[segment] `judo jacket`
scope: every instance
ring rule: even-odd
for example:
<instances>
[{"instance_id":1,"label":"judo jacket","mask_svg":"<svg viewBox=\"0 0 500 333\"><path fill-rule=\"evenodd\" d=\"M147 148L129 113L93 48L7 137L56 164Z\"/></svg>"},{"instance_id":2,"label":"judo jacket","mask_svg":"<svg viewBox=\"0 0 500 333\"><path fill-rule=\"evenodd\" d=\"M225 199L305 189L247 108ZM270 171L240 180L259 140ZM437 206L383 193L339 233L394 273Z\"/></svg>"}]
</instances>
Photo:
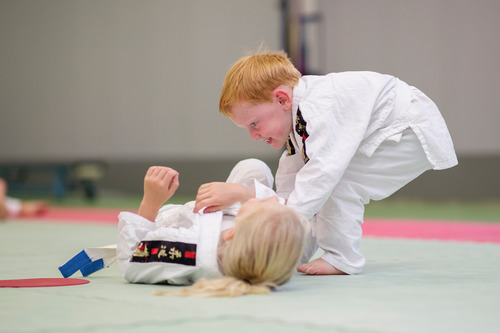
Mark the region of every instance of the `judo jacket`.
<instances>
[{"instance_id":1,"label":"judo jacket","mask_svg":"<svg viewBox=\"0 0 500 333\"><path fill-rule=\"evenodd\" d=\"M371 72L344 72L330 74L323 76L303 76L293 91L292 114L295 124L287 144L287 150L282 153L276 175L277 195L288 199L287 204L308 218L312 218L320 210L348 167L353 156L360 152L370 157L384 140L398 140L404 130L410 128L414 131L422 145L428 159L435 169L446 169L458 163L447 127L438 109L432 101L428 99L423 107L412 107L412 98L417 94L424 95L419 90L392 76Z\"/></svg>"}]
</instances>

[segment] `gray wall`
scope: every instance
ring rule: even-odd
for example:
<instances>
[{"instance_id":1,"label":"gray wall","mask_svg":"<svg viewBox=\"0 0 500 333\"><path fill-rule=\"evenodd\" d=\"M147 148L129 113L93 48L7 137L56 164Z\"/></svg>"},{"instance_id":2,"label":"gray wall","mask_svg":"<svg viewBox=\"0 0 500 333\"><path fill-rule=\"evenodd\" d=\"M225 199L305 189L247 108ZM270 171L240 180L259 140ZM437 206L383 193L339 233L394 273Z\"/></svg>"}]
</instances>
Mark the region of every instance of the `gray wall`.
<instances>
[{"instance_id":1,"label":"gray wall","mask_svg":"<svg viewBox=\"0 0 500 333\"><path fill-rule=\"evenodd\" d=\"M0 155L2 160L34 159L39 160L91 158L119 159L168 158L195 159L209 157L219 158L244 153L250 155L266 153L267 148L249 141L246 134L236 128L218 112L218 99L225 72L236 59L264 43L270 48L279 48L280 13L277 1L259 0L246 1L202 0L177 1L169 0L0 0L0 64L1 68L0 87Z\"/></svg>"},{"instance_id":2,"label":"gray wall","mask_svg":"<svg viewBox=\"0 0 500 333\"><path fill-rule=\"evenodd\" d=\"M69 161L84 159L103 159L110 166L102 185L140 191L143 172L148 164L167 164L179 167L185 176L185 189L191 190L201 182L223 178L232 163L241 158L255 156L272 163L279 154L261 143L249 141L247 134L218 113L218 99L225 72L234 61L263 43L272 50L281 48L279 0L189 0L183 1L163 0L0 0L0 163L20 162ZM498 107L500 100L500 45L498 41L500 2L493 0L421 0L417 1L387 0L330 1L320 0L319 5L323 19L320 43L321 71L372 70L395 75L426 92L440 107L452 134L462 167L438 174L443 185L437 192L441 196L498 196L500 185L496 174L500 158L500 113ZM433 174L408 188L408 193L428 193L435 183Z\"/></svg>"}]
</instances>

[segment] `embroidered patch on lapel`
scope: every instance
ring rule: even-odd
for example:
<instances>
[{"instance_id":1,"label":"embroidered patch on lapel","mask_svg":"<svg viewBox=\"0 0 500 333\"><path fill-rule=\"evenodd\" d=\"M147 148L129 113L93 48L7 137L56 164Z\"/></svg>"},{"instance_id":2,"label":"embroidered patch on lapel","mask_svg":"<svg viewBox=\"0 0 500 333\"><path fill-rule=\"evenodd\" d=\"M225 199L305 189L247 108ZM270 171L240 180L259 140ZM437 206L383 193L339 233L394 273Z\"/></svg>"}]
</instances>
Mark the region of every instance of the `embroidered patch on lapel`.
<instances>
[{"instance_id":1,"label":"embroidered patch on lapel","mask_svg":"<svg viewBox=\"0 0 500 333\"><path fill-rule=\"evenodd\" d=\"M302 139L303 146L302 153L304 161L304 163L308 163L309 159L306 152L306 139L307 139L309 135L307 132L306 127L307 123L304 119L301 113L300 109L298 109L297 112L296 120L295 129L297 133Z\"/></svg>"},{"instance_id":2,"label":"embroidered patch on lapel","mask_svg":"<svg viewBox=\"0 0 500 333\"><path fill-rule=\"evenodd\" d=\"M153 240L151 241L147 241L141 242L134 252L130 260L132 262L144 263L155 262L161 262L179 264L191 266L196 266L196 251L197 245L188 243L164 241L157 241Z\"/></svg>"}]
</instances>

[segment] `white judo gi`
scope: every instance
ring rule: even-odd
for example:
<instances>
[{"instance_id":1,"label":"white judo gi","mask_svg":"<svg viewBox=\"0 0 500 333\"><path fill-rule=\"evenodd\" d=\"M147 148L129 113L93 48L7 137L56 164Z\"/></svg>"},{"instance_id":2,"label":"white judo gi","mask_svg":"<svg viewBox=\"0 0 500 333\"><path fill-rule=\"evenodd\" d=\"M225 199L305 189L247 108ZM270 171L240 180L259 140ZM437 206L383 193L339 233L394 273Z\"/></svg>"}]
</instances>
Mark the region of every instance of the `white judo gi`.
<instances>
[{"instance_id":1,"label":"white judo gi","mask_svg":"<svg viewBox=\"0 0 500 333\"><path fill-rule=\"evenodd\" d=\"M22 202L20 199L9 197L5 197L5 205L7 212L8 216L18 216L20 213L22 209Z\"/></svg>"},{"instance_id":2,"label":"white judo gi","mask_svg":"<svg viewBox=\"0 0 500 333\"><path fill-rule=\"evenodd\" d=\"M127 281L135 283L166 283L178 285L188 285L202 278L216 278L222 276L218 263L218 257L217 253L220 235L222 231L234 225L234 218L241 205L238 203L222 211L207 214L193 213L194 201L181 205L166 205L160 209L159 213L154 223L136 214L125 212L119 213L119 233L117 247L117 259L121 272ZM226 182L241 184L249 188L255 189L257 198L264 198L276 195L272 189L274 178L268 166L260 160L248 159L240 162L233 168Z\"/></svg>"},{"instance_id":3,"label":"white judo gi","mask_svg":"<svg viewBox=\"0 0 500 333\"><path fill-rule=\"evenodd\" d=\"M280 159L276 177L276 189L279 196L287 199L287 204L311 220L312 231L318 244L325 252L322 258L337 268L349 274L360 273L366 259L360 252L364 206L371 200L379 200L389 196L425 171L431 169L446 169L458 164L452 141L444 120L435 104L419 90L394 77L371 72L346 72L329 74L325 76L303 76L293 91L292 113L296 123L287 143L287 149ZM306 256L314 254L314 248L309 246L310 252Z\"/></svg>"}]
</instances>

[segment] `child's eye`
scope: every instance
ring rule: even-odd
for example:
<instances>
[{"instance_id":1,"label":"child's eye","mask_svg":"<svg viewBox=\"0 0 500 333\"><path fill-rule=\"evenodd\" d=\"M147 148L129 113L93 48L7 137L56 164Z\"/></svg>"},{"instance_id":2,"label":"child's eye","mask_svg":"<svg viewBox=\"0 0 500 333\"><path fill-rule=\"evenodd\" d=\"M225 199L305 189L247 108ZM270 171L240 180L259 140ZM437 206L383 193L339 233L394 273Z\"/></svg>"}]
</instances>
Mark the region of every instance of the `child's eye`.
<instances>
[{"instance_id":1,"label":"child's eye","mask_svg":"<svg viewBox=\"0 0 500 333\"><path fill-rule=\"evenodd\" d=\"M256 126L256 122L252 122L250 125L250 127L255 128Z\"/></svg>"}]
</instances>

